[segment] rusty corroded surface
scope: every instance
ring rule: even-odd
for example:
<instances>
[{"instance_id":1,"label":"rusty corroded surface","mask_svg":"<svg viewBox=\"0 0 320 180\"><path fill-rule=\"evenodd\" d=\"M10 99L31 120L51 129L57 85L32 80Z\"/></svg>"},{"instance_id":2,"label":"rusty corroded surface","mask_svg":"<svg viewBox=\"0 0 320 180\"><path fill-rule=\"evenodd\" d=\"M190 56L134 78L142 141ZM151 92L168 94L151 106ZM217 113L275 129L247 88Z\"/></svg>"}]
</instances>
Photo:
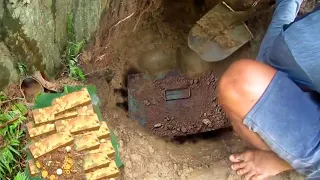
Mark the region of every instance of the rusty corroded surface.
<instances>
[{"instance_id":1,"label":"rusty corroded surface","mask_svg":"<svg viewBox=\"0 0 320 180\"><path fill-rule=\"evenodd\" d=\"M162 76L154 78L144 74L135 74L129 76L128 90L129 98L129 112L130 118L137 120L144 126L151 130L154 133L160 136L171 138L215 130L217 129L229 127L230 123L218 102L216 90L218 82L217 76L214 72L208 73L202 77L194 78L188 78L180 74L178 71L174 70Z\"/></svg>"}]
</instances>

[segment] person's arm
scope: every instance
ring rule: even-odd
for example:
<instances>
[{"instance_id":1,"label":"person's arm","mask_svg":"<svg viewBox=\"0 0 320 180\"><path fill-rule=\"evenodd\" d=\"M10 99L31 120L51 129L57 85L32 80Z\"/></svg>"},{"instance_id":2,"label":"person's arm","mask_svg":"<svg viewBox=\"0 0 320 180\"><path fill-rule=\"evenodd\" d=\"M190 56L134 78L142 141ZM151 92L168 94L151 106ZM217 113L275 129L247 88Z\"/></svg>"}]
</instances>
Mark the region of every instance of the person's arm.
<instances>
[{"instance_id":1,"label":"person's arm","mask_svg":"<svg viewBox=\"0 0 320 180\"><path fill-rule=\"evenodd\" d=\"M285 24L289 24L293 22L295 19L299 11L302 0L276 0L276 6L272 19L265 36L261 44L259 52L256 60L265 61L265 58L268 58L269 49L273 46L273 43L275 39L282 31Z\"/></svg>"}]
</instances>

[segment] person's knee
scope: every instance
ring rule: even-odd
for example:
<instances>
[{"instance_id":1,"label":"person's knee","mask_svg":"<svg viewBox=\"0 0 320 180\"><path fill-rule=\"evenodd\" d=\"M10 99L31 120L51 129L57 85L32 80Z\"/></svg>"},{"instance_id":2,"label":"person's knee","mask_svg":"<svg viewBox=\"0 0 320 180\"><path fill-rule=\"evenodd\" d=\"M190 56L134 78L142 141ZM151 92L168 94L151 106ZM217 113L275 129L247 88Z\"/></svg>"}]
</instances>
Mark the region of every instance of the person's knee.
<instances>
[{"instance_id":1,"label":"person's knee","mask_svg":"<svg viewBox=\"0 0 320 180\"><path fill-rule=\"evenodd\" d=\"M262 95L265 90L268 86L276 72L274 68L254 60L245 59L237 61L230 66L223 75L220 80L218 88L218 94L219 100L223 108L231 120L237 120L242 121L244 117L250 110L259 99ZM234 118L230 118L230 116L237 116Z\"/></svg>"}]
</instances>

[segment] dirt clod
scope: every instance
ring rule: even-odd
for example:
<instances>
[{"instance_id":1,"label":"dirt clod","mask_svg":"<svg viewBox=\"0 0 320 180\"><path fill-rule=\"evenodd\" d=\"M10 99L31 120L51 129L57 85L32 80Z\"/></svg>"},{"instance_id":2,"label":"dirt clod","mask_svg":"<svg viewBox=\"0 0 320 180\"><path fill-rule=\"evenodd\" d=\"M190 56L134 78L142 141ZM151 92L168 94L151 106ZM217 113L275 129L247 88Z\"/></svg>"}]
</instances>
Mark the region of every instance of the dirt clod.
<instances>
[{"instance_id":1,"label":"dirt clod","mask_svg":"<svg viewBox=\"0 0 320 180\"><path fill-rule=\"evenodd\" d=\"M157 128L159 128L163 125L160 123L156 124L152 127Z\"/></svg>"},{"instance_id":2,"label":"dirt clod","mask_svg":"<svg viewBox=\"0 0 320 180\"><path fill-rule=\"evenodd\" d=\"M144 100L143 103L147 106L149 106L151 104L148 100Z\"/></svg>"},{"instance_id":3,"label":"dirt clod","mask_svg":"<svg viewBox=\"0 0 320 180\"><path fill-rule=\"evenodd\" d=\"M210 125L211 123L212 122L208 119L203 119L202 122L206 125Z\"/></svg>"},{"instance_id":4,"label":"dirt clod","mask_svg":"<svg viewBox=\"0 0 320 180\"><path fill-rule=\"evenodd\" d=\"M182 127L181 130L184 134L185 133L187 132L187 129L184 127Z\"/></svg>"}]
</instances>

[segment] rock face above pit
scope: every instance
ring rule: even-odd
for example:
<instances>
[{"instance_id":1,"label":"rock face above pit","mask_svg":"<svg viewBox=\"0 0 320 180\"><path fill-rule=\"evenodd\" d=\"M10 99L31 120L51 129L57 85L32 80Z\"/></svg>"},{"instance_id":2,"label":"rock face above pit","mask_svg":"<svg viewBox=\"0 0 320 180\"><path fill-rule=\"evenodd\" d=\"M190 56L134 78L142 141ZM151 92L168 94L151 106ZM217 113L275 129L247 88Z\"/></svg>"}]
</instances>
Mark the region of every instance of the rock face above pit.
<instances>
[{"instance_id":1,"label":"rock face above pit","mask_svg":"<svg viewBox=\"0 0 320 180\"><path fill-rule=\"evenodd\" d=\"M0 43L5 45L10 52L14 57L9 58L11 62L22 62L27 65L36 69L43 70L49 75L53 76L56 69L60 68L61 62L61 55L63 54L67 41L67 16L71 11L74 15L75 36L78 41L90 39L99 26L100 16L107 10L109 0L75 0L0 0ZM0 59L0 64L7 60ZM13 70L11 67L9 71Z\"/></svg>"}]
</instances>

